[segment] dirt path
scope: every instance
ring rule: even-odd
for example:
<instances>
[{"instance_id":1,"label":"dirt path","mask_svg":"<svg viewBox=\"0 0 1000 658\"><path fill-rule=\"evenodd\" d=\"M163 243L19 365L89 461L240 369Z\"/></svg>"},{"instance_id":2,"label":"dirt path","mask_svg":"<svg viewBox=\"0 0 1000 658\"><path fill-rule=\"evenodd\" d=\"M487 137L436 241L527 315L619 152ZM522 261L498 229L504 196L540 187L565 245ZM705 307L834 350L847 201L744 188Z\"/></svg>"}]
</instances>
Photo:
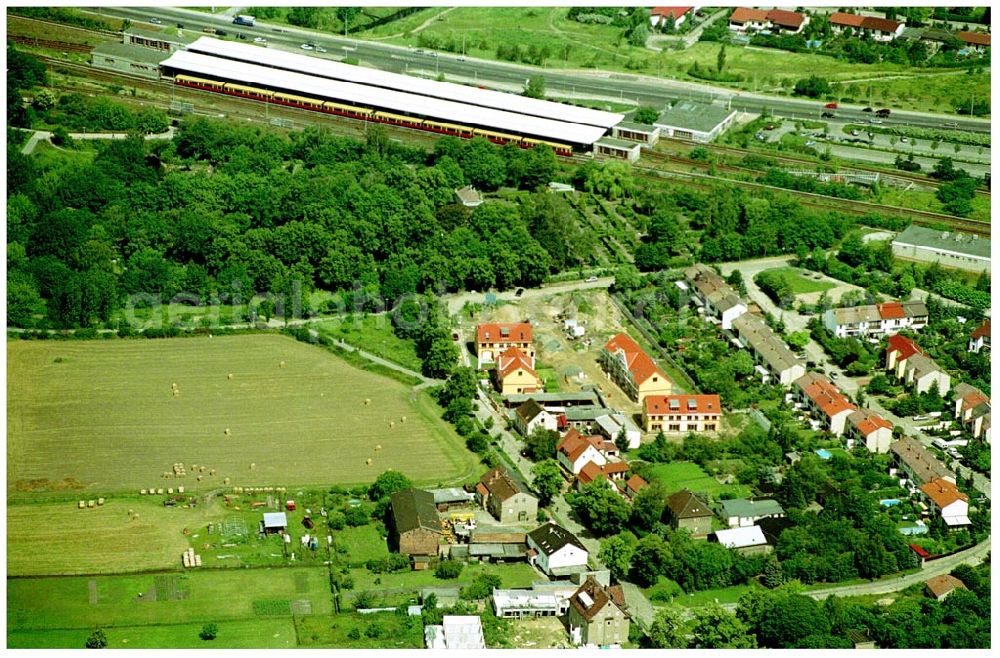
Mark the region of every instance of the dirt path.
<instances>
[{"instance_id":1,"label":"dirt path","mask_svg":"<svg viewBox=\"0 0 1000 658\"><path fill-rule=\"evenodd\" d=\"M439 13L429 18L423 23L414 29L410 31L412 34L416 34L427 28L434 22L440 19L449 12L453 11L457 7L450 7Z\"/></svg>"}]
</instances>

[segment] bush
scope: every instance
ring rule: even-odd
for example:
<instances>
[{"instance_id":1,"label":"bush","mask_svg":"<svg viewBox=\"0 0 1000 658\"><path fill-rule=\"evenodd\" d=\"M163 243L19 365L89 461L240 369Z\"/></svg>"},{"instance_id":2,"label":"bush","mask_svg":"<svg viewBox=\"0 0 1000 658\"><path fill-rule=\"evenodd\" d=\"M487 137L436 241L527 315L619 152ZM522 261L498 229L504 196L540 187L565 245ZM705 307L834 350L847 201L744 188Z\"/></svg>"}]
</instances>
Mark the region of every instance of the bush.
<instances>
[{"instance_id":1,"label":"bush","mask_svg":"<svg viewBox=\"0 0 1000 658\"><path fill-rule=\"evenodd\" d=\"M793 89L795 95L806 96L812 98L818 98L830 94L832 90L831 86L826 80L815 75L813 75L808 78L800 79L795 85Z\"/></svg>"},{"instance_id":2,"label":"bush","mask_svg":"<svg viewBox=\"0 0 1000 658\"><path fill-rule=\"evenodd\" d=\"M361 638L361 630L357 627L353 627L347 634L348 639L357 640Z\"/></svg>"},{"instance_id":3,"label":"bush","mask_svg":"<svg viewBox=\"0 0 1000 658\"><path fill-rule=\"evenodd\" d=\"M85 644L86 648L94 648L99 649L107 647L107 639L103 629L96 629L88 638Z\"/></svg>"},{"instance_id":4,"label":"bush","mask_svg":"<svg viewBox=\"0 0 1000 658\"><path fill-rule=\"evenodd\" d=\"M209 641L216 639L218 630L218 626L214 623L210 623L204 625L200 631L199 636L202 640Z\"/></svg>"},{"instance_id":5,"label":"bush","mask_svg":"<svg viewBox=\"0 0 1000 658\"><path fill-rule=\"evenodd\" d=\"M444 579L456 579L461 573L463 569L463 563L453 560L446 560L439 563L439 564L435 571L435 575L439 578Z\"/></svg>"}]
</instances>

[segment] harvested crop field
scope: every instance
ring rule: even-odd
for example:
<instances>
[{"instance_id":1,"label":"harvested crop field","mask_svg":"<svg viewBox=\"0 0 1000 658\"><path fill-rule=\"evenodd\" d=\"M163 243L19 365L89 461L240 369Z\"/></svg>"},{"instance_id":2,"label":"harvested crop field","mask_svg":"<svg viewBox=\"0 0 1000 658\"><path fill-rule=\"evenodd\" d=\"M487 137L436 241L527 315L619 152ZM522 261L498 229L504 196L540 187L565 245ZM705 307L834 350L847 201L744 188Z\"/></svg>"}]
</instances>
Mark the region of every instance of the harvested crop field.
<instances>
[{"instance_id":1,"label":"harvested crop field","mask_svg":"<svg viewBox=\"0 0 1000 658\"><path fill-rule=\"evenodd\" d=\"M67 494L125 491L182 485L192 492L222 486L228 477L232 486L271 486L368 482L391 467L420 482L448 482L470 476L476 463L426 394L414 392L399 382L350 366L322 349L279 335L245 335L150 340L8 342L8 495L31 499L33 493L61 491ZM184 477L164 478L182 463Z\"/></svg>"}]
</instances>

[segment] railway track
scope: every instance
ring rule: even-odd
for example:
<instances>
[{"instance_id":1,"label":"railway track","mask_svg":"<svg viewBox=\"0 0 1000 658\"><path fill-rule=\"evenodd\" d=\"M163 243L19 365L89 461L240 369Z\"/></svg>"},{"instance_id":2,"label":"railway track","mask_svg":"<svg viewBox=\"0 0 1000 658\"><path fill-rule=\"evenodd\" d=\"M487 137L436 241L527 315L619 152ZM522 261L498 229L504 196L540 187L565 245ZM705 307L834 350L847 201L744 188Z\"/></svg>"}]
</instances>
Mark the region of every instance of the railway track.
<instances>
[{"instance_id":1,"label":"railway track","mask_svg":"<svg viewBox=\"0 0 1000 658\"><path fill-rule=\"evenodd\" d=\"M721 179L710 175L691 172L669 172L653 168L634 165L640 177L649 180L678 179L685 180L689 185L702 189L711 190L721 182L748 189L793 195L801 203L806 206L828 211L836 211L859 216L870 214L878 214L910 219L915 224L929 226L938 226L943 225L962 232L973 233L986 237L990 237L990 223L926 211L906 209L894 206L888 206L862 201L851 200L786 189L753 182L729 179Z\"/></svg>"},{"instance_id":2,"label":"railway track","mask_svg":"<svg viewBox=\"0 0 1000 658\"><path fill-rule=\"evenodd\" d=\"M90 53L93 49L93 46L81 43L76 43L16 35L8 35L8 40L18 44L64 52Z\"/></svg>"},{"instance_id":3,"label":"railway track","mask_svg":"<svg viewBox=\"0 0 1000 658\"><path fill-rule=\"evenodd\" d=\"M823 164L817 161L783 154L732 147L714 144L705 144L693 145L689 142L667 138L659 141L663 143L682 148L687 152L698 146L708 149L710 152L742 158L748 155L756 155L767 158L779 163L786 163L810 169ZM897 170L888 171L884 169L857 164L851 164L839 167L840 173L865 173L878 174L912 182L917 185L935 188L940 187L941 183L935 179L925 176ZM980 186L976 192L986 196L990 196L990 189Z\"/></svg>"},{"instance_id":4,"label":"railway track","mask_svg":"<svg viewBox=\"0 0 1000 658\"><path fill-rule=\"evenodd\" d=\"M117 39L121 38L121 33L113 30L105 30L75 26L48 20L31 17L27 17L8 13L7 20L9 33L11 26L21 22L43 26L53 29L75 32L79 32L85 35L105 37L109 37Z\"/></svg>"}]
</instances>

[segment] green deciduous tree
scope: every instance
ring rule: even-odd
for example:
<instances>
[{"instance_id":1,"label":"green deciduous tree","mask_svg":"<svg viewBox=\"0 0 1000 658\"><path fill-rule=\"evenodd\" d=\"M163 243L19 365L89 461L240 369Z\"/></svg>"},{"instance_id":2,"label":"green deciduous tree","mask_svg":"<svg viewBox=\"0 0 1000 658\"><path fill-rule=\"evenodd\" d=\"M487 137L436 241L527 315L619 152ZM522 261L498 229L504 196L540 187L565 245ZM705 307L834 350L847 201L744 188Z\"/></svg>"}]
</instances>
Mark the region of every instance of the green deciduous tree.
<instances>
[{"instance_id":1,"label":"green deciduous tree","mask_svg":"<svg viewBox=\"0 0 1000 658\"><path fill-rule=\"evenodd\" d=\"M632 119L635 122L647 125L652 125L660 115L660 111L655 106L639 106L633 114Z\"/></svg>"},{"instance_id":2,"label":"green deciduous tree","mask_svg":"<svg viewBox=\"0 0 1000 658\"><path fill-rule=\"evenodd\" d=\"M682 609L673 603L658 609L648 632L649 641L653 648L684 648L688 647L688 642Z\"/></svg>"},{"instance_id":3,"label":"green deciduous tree","mask_svg":"<svg viewBox=\"0 0 1000 658\"><path fill-rule=\"evenodd\" d=\"M376 501L389 496L395 492L407 489L413 486L409 478L397 471L389 470L380 474L373 483L369 486L368 493L369 498Z\"/></svg>"},{"instance_id":4,"label":"green deciduous tree","mask_svg":"<svg viewBox=\"0 0 1000 658\"><path fill-rule=\"evenodd\" d=\"M216 639L218 632L218 626L214 623L209 623L204 625L199 633L199 636L202 640L209 641Z\"/></svg>"},{"instance_id":5,"label":"green deciduous tree","mask_svg":"<svg viewBox=\"0 0 1000 658\"><path fill-rule=\"evenodd\" d=\"M694 616L694 624L692 630L692 647L703 649L752 649L757 647L756 638L745 623L733 614L728 612L718 604L712 604L706 607L697 609Z\"/></svg>"},{"instance_id":6,"label":"green deciduous tree","mask_svg":"<svg viewBox=\"0 0 1000 658\"><path fill-rule=\"evenodd\" d=\"M601 540L601 546L598 556L599 560L608 568L614 580L621 580L627 577L631 565L631 561L637 542L635 535L628 531L624 531L616 535Z\"/></svg>"},{"instance_id":7,"label":"green deciduous tree","mask_svg":"<svg viewBox=\"0 0 1000 658\"><path fill-rule=\"evenodd\" d=\"M545 99L545 77L538 75L530 77L521 95L531 98L540 99Z\"/></svg>"},{"instance_id":8,"label":"green deciduous tree","mask_svg":"<svg viewBox=\"0 0 1000 658\"><path fill-rule=\"evenodd\" d=\"M539 497L539 503L544 506L549 505L555 495L560 492L565 482L560 466L554 459L549 458L535 464L532 470L533 480L533 486Z\"/></svg>"},{"instance_id":9,"label":"green deciduous tree","mask_svg":"<svg viewBox=\"0 0 1000 658\"><path fill-rule=\"evenodd\" d=\"M102 629L98 628L92 632L92 633L87 639L85 645L86 648L97 649L101 649L106 648L108 644L106 634Z\"/></svg>"},{"instance_id":10,"label":"green deciduous tree","mask_svg":"<svg viewBox=\"0 0 1000 658\"><path fill-rule=\"evenodd\" d=\"M628 520L630 512L629 505L614 491L610 488L607 480L598 479L583 486L578 494L573 495L569 501L571 506L583 523L597 535L602 536L613 534L623 529Z\"/></svg>"}]
</instances>

